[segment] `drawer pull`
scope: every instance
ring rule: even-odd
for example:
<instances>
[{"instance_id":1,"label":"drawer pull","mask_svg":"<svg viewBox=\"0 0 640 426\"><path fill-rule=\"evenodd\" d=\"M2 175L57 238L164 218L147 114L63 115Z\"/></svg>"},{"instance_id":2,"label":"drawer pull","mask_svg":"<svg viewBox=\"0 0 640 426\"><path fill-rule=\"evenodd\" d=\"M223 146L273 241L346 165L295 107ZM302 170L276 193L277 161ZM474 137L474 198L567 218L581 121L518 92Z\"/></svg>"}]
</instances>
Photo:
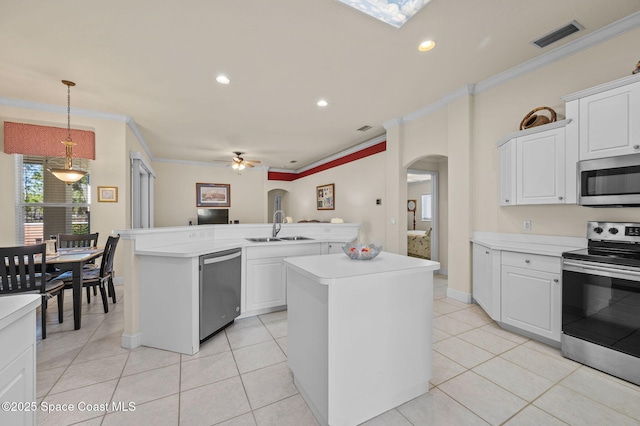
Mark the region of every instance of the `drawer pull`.
<instances>
[{"instance_id":1,"label":"drawer pull","mask_svg":"<svg viewBox=\"0 0 640 426\"><path fill-rule=\"evenodd\" d=\"M531 260L527 259L526 258L525 263L529 264L531 262L529 261Z\"/></svg>"},{"instance_id":2,"label":"drawer pull","mask_svg":"<svg viewBox=\"0 0 640 426\"><path fill-rule=\"evenodd\" d=\"M491 253L489 251L485 251L485 255L486 253L487 255Z\"/></svg>"},{"instance_id":3,"label":"drawer pull","mask_svg":"<svg viewBox=\"0 0 640 426\"><path fill-rule=\"evenodd\" d=\"M509 203L509 199L507 199L506 198L505 203Z\"/></svg>"}]
</instances>

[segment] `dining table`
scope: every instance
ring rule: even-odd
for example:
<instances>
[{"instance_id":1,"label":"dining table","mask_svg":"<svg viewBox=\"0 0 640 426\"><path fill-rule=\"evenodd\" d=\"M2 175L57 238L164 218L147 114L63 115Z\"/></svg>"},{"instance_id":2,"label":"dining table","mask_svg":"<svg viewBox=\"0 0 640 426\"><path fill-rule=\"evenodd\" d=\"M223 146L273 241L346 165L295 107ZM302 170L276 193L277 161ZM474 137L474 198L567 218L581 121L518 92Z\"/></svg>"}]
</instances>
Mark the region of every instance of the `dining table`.
<instances>
[{"instance_id":1,"label":"dining table","mask_svg":"<svg viewBox=\"0 0 640 426\"><path fill-rule=\"evenodd\" d=\"M72 248L68 249L58 248L57 252L46 255L46 265L63 265L71 267L72 275L73 299L74 325L74 329L77 330L81 328L81 310L83 282L82 281L83 276L82 272L85 264L103 255L104 251L104 247L89 247L85 248Z\"/></svg>"}]
</instances>

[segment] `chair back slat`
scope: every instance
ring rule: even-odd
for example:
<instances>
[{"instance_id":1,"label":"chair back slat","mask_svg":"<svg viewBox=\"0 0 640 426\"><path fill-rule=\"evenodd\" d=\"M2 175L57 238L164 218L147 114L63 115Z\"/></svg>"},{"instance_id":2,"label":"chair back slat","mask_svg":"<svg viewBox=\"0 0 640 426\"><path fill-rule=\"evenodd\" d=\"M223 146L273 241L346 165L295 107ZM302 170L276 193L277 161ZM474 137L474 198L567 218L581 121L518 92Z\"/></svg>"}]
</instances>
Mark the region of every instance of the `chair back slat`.
<instances>
[{"instance_id":1,"label":"chair back slat","mask_svg":"<svg viewBox=\"0 0 640 426\"><path fill-rule=\"evenodd\" d=\"M0 295L29 292L45 293L44 278L44 274L36 272L39 265L41 271L46 271L46 244L11 247L0 248L0 258L5 266L0 267ZM41 260L35 258L41 255Z\"/></svg>"},{"instance_id":2,"label":"chair back slat","mask_svg":"<svg viewBox=\"0 0 640 426\"><path fill-rule=\"evenodd\" d=\"M99 233L94 233L90 234L58 234L57 239L57 248L68 248L91 247L96 247L97 245Z\"/></svg>"},{"instance_id":3,"label":"chair back slat","mask_svg":"<svg viewBox=\"0 0 640 426\"><path fill-rule=\"evenodd\" d=\"M116 236L109 236L106 244L105 245L103 256L100 269L100 276L105 277L113 272L113 264L115 253L116 247L119 241L120 236L119 234Z\"/></svg>"}]
</instances>

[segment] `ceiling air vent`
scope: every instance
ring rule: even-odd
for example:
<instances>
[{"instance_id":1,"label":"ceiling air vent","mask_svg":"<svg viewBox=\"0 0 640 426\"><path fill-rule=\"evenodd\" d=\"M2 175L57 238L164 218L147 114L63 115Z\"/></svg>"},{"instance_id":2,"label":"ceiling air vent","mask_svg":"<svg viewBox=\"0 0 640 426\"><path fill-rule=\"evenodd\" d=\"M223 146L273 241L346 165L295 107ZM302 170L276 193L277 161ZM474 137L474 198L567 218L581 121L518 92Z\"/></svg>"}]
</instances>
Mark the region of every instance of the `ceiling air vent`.
<instances>
[{"instance_id":1,"label":"ceiling air vent","mask_svg":"<svg viewBox=\"0 0 640 426\"><path fill-rule=\"evenodd\" d=\"M372 127L368 125L364 125L366 126L363 126L357 129L357 131L365 132L366 131L372 128Z\"/></svg>"},{"instance_id":2,"label":"ceiling air vent","mask_svg":"<svg viewBox=\"0 0 640 426\"><path fill-rule=\"evenodd\" d=\"M540 48L543 48L568 36L585 28L578 23L578 22L574 20L568 24L549 33L531 42L531 43Z\"/></svg>"}]
</instances>

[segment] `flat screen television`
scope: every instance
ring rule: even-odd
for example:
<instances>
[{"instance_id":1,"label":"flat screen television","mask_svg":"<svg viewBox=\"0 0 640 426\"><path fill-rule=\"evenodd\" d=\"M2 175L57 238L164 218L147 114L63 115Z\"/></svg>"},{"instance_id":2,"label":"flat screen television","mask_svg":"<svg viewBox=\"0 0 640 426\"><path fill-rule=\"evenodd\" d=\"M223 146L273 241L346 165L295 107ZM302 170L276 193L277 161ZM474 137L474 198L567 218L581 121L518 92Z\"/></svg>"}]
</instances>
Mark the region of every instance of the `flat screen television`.
<instances>
[{"instance_id":1,"label":"flat screen television","mask_svg":"<svg viewBox=\"0 0 640 426\"><path fill-rule=\"evenodd\" d=\"M228 213L229 209L197 209L198 225L215 224L229 224Z\"/></svg>"}]
</instances>

